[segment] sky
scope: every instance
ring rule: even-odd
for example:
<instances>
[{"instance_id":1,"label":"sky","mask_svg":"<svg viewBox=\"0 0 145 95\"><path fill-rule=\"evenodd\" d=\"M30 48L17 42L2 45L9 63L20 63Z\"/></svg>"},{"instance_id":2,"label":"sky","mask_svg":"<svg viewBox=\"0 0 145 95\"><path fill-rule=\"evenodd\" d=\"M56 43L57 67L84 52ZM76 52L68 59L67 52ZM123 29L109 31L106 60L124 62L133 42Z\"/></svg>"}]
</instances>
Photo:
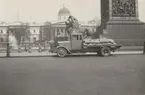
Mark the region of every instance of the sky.
<instances>
[{"instance_id":1,"label":"sky","mask_svg":"<svg viewBox=\"0 0 145 95\"><path fill-rule=\"evenodd\" d=\"M59 9L63 7L63 5L69 9L72 15L76 17L79 21L87 21L92 19L97 16L99 20L100 18L100 0L0 0L0 21L2 21L9 22L18 20L23 21L34 21L39 22L52 21L57 20L57 17ZM145 5L145 0L138 0L139 8L139 16L140 20L145 22L145 11L144 13Z\"/></svg>"}]
</instances>

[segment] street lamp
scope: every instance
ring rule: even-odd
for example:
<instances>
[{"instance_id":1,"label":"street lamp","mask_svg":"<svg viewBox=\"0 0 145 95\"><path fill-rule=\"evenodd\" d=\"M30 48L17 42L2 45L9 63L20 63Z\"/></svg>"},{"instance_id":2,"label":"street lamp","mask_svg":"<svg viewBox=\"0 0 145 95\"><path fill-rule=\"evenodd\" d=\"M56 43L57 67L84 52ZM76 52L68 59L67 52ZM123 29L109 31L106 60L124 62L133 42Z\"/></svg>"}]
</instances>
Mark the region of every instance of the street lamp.
<instances>
[{"instance_id":1,"label":"street lamp","mask_svg":"<svg viewBox=\"0 0 145 95\"><path fill-rule=\"evenodd\" d=\"M144 43L143 50L143 54L145 54L145 41Z\"/></svg>"},{"instance_id":2,"label":"street lamp","mask_svg":"<svg viewBox=\"0 0 145 95\"><path fill-rule=\"evenodd\" d=\"M6 57L10 57L10 52L9 39L9 26L7 29L7 51L6 49L7 53L6 51Z\"/></svg>"}]
</instances>

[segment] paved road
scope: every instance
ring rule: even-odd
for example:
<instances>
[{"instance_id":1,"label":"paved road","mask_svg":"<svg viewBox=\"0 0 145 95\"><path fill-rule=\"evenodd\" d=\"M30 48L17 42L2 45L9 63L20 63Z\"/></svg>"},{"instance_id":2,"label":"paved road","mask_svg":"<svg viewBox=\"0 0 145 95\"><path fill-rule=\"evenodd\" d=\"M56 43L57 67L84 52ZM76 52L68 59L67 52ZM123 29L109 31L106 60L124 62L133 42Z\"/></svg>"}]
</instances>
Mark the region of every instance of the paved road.
<instances>
[{"instance_id":1,"label":"paved road","mask_svg":"<svg viewBox=\"0 0 145 95\"><path fill-rule=\"evenodd\" d=\"M65 58L51 57L33 57L27 58L29 57L21 58L0 58L0 95L145 95L145 56L143 55L116 55L114 56L108 57L102 58L104 57L88 56L73 56Z\"/></svg>"}]
</instances>

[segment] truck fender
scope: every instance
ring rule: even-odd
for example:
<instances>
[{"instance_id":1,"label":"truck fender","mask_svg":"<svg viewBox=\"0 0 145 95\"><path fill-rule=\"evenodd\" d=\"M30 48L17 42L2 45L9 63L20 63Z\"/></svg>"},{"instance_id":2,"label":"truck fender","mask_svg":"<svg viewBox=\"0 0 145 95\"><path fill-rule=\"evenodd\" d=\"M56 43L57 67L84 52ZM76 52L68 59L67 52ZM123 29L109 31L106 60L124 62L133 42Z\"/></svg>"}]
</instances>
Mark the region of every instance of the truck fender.
<instances>
[{"instance_id":1,"label":"truck fender","mask_svg":"<svg viewBox=\"0 0 145 95\"><path fill-rule=\"evenodd\" d=\"M62 48L66 49L68 53L71 53L71 51L67 48L63 46L58 46L57 49Z\"/></svg>"},{"instance_id":2,"label":"truck fender","mask_svg":"<svg viewBox=\"0 0 145 95\"><path fill-rule=\"evenodd\" d=\"M106 47L110 48L110 46L100 46L100 48L102 48Z\"/></svg>"}]
</instances>

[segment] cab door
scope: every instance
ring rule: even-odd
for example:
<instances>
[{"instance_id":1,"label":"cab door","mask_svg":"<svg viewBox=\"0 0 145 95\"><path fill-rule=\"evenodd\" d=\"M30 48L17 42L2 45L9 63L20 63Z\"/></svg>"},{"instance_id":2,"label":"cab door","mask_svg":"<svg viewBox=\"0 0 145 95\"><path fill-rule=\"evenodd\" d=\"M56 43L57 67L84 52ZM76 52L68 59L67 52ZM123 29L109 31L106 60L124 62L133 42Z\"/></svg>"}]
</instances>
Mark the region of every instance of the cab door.
<instances>
[{"instance_id":1,"label":"cab door","mask_svg":"<svg viewBox=\"0 0 145 95\"><path fill-rule=\"evenodd\" d=\"M71 38L71 49L74 50L81 50L82 48L82 36L80 35L72 35Z\"/></svg>"}]
</instances>

